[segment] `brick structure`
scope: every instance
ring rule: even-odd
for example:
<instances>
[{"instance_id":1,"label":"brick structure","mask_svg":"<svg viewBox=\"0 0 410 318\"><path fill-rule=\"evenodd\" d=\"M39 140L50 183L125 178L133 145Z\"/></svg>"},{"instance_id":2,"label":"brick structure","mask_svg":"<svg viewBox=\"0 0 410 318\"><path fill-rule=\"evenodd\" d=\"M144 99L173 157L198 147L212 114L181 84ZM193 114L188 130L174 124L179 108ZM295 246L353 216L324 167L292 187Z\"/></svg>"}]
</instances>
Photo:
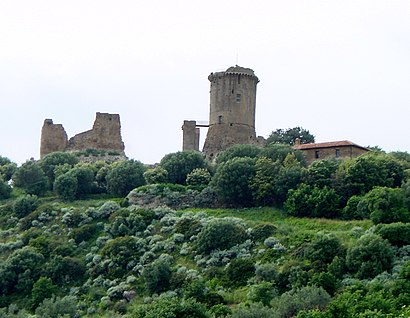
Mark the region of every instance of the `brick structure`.
<instances>
[{"instance_id":1,"label":"brick structure","mask_svg":"<svg viewBox=\"0 0 410 318\"><path fill-rule=\"evenodd\" d=\"M54 124L51 119L46 119L43 125L41 134L40 157L41 158L50 153L58 151L84 151L89 149L98 150L116 153L116 156L123 157L125 158L124 145L122 141L121 132L120 116L116 114L101 113L97 112L95 121L92 129L76 135L68 140L64 127L60 124Z\"/></svg>"},{"instance_id":2,"label":"brick structure","mask_svg":"<svg viewBox=\"0 0 410 318\"><path fill-rule=\"evenodd\" d=\"M353 158L357 157L369 151L369 149L358 145L352 142L348 141L344 141L326 142L320 143L300 144L300 140L296 140L296 142L293 148L302 151L305 155L308 162L310 164L316 160L336 158L340 159Z\"/></svg>"}]
</instances>

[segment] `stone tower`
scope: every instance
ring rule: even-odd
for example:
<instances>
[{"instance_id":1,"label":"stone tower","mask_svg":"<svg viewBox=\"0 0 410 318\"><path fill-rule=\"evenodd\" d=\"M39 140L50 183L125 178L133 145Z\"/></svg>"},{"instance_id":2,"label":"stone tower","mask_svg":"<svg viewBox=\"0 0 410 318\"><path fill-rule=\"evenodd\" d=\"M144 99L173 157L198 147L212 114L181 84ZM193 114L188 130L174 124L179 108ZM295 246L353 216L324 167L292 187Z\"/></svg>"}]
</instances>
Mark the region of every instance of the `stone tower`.
<instances>
[{"instance_id":1,"label":"stone tower","mask_svg":"<svg viewBox=\"0 0 410 318\"><path fill-rule=\"evenodd\" d=\"M211 83L210 94L210 108L209 127L203 150L207 159L212 161L221 152L233 145L238 144L258 144L260 139L256 138L255 125L256 89L259 80L255 75L252 69L235 66L221 72L211 73L208 78Z\"/></svg>"},{"instance_id":2,"label":"stone tower","mask_svg":"<svg viewBox=\"0 0 410 318\"><path fill-rule=\"evenodd\" d=\"M197 129L196 121L192 120L184 120L184 123L182 127L183 133L183 151L192 150L199 151L199 141L200 131L198 127Z\"/></svg>"},{"instance_id":3,"label":"stone tower","mask_svg":"<svg viewBox=\"0 0 410 318\"><path fill-rule=\"evenodd\" d=\"M41 133L40 156L41 159L47 154L60 151L65 151L67 147L68 142L68 138L66 132L64 128L61 124L54 124L52 119L45 119L43 125Z\"/></svg>"}]
</instances>

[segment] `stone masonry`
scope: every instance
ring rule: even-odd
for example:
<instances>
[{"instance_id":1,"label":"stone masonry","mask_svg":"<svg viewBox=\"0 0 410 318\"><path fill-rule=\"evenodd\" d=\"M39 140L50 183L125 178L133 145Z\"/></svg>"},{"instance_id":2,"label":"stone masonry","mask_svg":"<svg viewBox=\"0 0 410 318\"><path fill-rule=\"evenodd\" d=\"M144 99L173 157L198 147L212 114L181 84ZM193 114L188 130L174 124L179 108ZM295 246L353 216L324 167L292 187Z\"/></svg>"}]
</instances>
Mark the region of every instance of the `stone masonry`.
<instances>
[{"instance_id":1,"label":"stone masonry","mask_svg":"<svg viewBox=\"0 0 410 318\"><path fill-rule=\"evenodd\" d=\"M124 146L121 135L120 115L116 114L101 113L97 112L95 121L92 129L76 135L68 140L64 127L60 124L54 124L51 119L46 119L43 125L41 135L40 158L41 158L50 153L58 151L84 151L90 149L119 153L118 154L125 157Z\"/></svg>"},{"instance_id":2,"label":"stone masonry","mask_svg":"<svg viewBox=\"0 0 410 318\"><path fill-rule=\"evenodd\" d=\"M210 108L209 127L203 150L207 159L213 161L219 153L236 144L258 144L263 143L263 138L256 137L255 126L256 92L256 87L259 80L252 69L241 67L236 65L222 72L211 73L208 78L211 83L210 94Z\"/></svg>"}]
</instances>

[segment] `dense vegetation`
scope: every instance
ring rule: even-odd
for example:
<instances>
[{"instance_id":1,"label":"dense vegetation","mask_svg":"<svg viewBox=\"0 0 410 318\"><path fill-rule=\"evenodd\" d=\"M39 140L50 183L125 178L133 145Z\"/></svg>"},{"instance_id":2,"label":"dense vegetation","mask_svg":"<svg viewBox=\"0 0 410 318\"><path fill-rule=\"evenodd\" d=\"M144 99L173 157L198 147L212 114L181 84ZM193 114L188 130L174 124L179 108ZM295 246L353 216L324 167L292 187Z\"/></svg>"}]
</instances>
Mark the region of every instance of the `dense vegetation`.
<instances>
[{"instance_id":1,"label":"dense vegetation","mask_svg":"<svg viewBox=\"0 0 410 318\"><path fill-rule=\"evenodd\" d=\"M0 317L194 317L297 317L301 318L336 317L409 317L410 310L410 155L404 152L388 153L374 151L358 158L344 161L322 160L307 166L302 154L272 137L272 143L264 149L246 145L234 146L219 156L215 164L207 163L200 152L179 152L166 155L156 167L148 167L133 159L110 164L105 162L81 163L76 156L68 153L53 153L38 161L29 161L19 166L0 156Z\"/></svg>"}]
</instances>

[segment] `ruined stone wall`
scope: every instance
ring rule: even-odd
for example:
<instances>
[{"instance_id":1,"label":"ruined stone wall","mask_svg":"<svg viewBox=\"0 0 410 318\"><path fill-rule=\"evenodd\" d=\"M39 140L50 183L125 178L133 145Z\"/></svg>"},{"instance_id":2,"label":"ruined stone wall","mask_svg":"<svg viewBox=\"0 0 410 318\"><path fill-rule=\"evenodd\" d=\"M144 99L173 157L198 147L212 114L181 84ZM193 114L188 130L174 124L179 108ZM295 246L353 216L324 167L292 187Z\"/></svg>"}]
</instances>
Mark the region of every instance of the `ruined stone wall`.
<instances>
[{"instance_id":1,"label":"ruined stone wall","mask_svg":"<svg viewBox=\"0 0 410 318\"><path fill-rule=\"evenodd\" d=\"M58 151L84 151L88 149L103 150L117 153L121 156L125 157L124 148L124 143L122 142L121 131L120 116L116 114L101 113L97 112L95 121L92 129L78 134L68 140L66 132L61 124L53 124L52 119L45 119L41 135L40 158L43 158L46 154Z\"/></svg>"},{"instance_id":2,"label":"ruined stone wall","mask_svg":"<svg viewBox=\"0 0 410 318\"><path fill-rule=\"evenodd\" d=\"M199 143L200 131L198 127L197 129L196 122L197 121L188 120L184 120L184 123L182 127L183 133L183 151L192 150L199 151Z\"/></svg>"},{"instance_id":3,"label":"ruined stone wall","mask_svg":"<svg viewBox=\"0 0 410 318\"><path fill-rule=\"evenodd\" d=\"M310 164L317 160L338 158L336 159L344 159L355 158L369 151L365 149L353 146L343 146L341 147L315 148L313 149L304 149L302 150L306 157L308 164Z\"/></svg>"},{"instance_id":4,"label":"ruined stone wall","mask_svg":"<svg viewBox=\"0 0 410 318\"><path fill-rule=\"evenodd\" d=\"M118 114L101 113L97 112L95 121L92 129L90 130L76 135L69 140L67 150L72 151L79 151L89 149L116 151L124 155L124 145L121 136L121 131L120 118Z\"/></svg>"},{"instance_id":5,"label":"ruined stone wall","mask_svg":"<svg viewBox=\"0 0 410 318\"><path fill-rule=\"evenodd\" d=\"M65 151L67 147L68 140L66 132L64 128L61 124L54 124L52 119L45 119L43 125L41 133L40 154L40 158L42 158L49 153L61 151Z\"/></svg>"},{"instance_id":6,"label":"ruined stone wall","mask_svg":"<svg viewBox=\"0 0 410 318\"><path fill-rule=\"evenodd\" d=\"M256 137L255 126L256 94L256 86L259 81L252 69L236 66L229 68L224 72L211 73L208 78L211 83L210 96L210 108L209 127L203 150L207 159L212 160L221 152L225 150L229 147L236 144L258 144L262 141Z\"/></svg>"}]
</instances>

